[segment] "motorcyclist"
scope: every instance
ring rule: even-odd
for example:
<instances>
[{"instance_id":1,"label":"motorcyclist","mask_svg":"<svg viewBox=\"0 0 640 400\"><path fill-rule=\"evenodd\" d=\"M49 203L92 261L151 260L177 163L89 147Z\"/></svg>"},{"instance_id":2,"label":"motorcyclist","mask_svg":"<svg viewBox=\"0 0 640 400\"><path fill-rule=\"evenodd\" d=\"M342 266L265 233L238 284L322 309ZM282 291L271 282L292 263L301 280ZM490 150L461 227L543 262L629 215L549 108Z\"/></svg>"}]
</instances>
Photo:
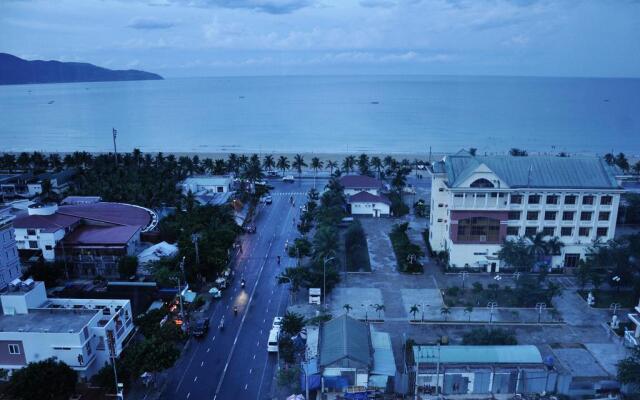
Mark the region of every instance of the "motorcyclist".
<instances>
[{"instance_id":1,"label":"motorcyclist","mask_svg":"<svg viewBox=\"0 0 640 400\"><path fill-rule=\"evenodd\" d=\"M241 281L241 286L244 290L245 284L246 283L244 277Z\"/></svg>"},{"instance_id":2,"label":"motorcyclist","mask_svg":"<svg viewBox=\"0 0 640 400\"><path fill-rule=\"evenodd\" d=\"M224 316L223 316L220 321L219 325L219 329L222 330L224 327Z\"/></svg>"},{"instance_id":3,"label":"motorcyclist","mask_svg":"<svg viewBox=\"0 0 640 400\"><path fill-rule=\"evenodd\" d=\"M236 304L233 309L234 313L234 315L237 315L238 313L238 307Z\"/></svg>"},{"instance_id":4,"label":"motorcyclist","mask_svg":"<svg viewBox=\"0 0 640 400\"><path fill-rule=\"evenodd\" d=\"M280 264L281 260L281 256L279 254L277 257L277 264Z\"/></svg>"}]
</instances>

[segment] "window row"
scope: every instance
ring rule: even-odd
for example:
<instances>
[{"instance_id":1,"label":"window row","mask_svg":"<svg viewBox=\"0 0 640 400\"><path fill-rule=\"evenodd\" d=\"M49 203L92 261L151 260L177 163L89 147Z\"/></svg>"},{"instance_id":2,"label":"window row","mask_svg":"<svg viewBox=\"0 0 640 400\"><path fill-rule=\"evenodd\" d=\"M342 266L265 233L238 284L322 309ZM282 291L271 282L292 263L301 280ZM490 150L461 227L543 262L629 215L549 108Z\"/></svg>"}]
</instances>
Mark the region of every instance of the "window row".
<instances>
[{"instance_id":1,"label":"window row","mask_svg":"<svg viewBox=\"0 0 640 400\"><path fill-rule=\"evenodd\" d=\"M560 213L556 211L545 211L543 214L543 219L547 221L555 221ZM562 221L573 221L577 212L571 211L565 211L561 213ZM541 212L537 211L526 211L526 219L530 221L535 221L539 219ZM580 212L580 221L591 221L593 217L594 213L589 211ZM508 211L508 220L520 220L522 213L521 211ZM607 211L598 212L598 221L609 221L611 213Z\"/></svg>"},{"instance_id":2,"label":"window row","mask_svg":"<svg viewBox=\"0 0 640 400\"><path fill-rule=\"evenodd\" d=\"M560 204L560 195L547 195L544 200L544 204L553 205ZM543 200L543 195L531 194L533 195L528 195L527 202L529 204L542 204ZM578 196L576 195L565 195L563 204L568 205L573 205L577 204ZM582 197L582 205L595 205L595 195L587 195ZM524 195L516 194L512 194L510 197L511 204L522 204L524 199ZM613 197L609 195L600 196L600 205L612 205Z\"/></svg>"},{"instance_id":3,"label":"window row","mask_svg":"<svg viewBox=\"0 0 640 400\"><path fill-rule=\"evenodd\" d=\"M526 227L524 231L524 236L531 237L535 236L539 232L542 232L544 236L556 236L556 227L545 227L540 231L539 231L537 227ZM560 237L569 237L573 236L575 228L573 227L560 227ZM591 234L591 227L578 227L578 236L583 237L589 237ZM507 235L516 236L520 236L520 227L507 227ZM608 228L604 227L598 227L596 230L596 237L606 237L608 234Z\"/></svg>"}]
</instances>

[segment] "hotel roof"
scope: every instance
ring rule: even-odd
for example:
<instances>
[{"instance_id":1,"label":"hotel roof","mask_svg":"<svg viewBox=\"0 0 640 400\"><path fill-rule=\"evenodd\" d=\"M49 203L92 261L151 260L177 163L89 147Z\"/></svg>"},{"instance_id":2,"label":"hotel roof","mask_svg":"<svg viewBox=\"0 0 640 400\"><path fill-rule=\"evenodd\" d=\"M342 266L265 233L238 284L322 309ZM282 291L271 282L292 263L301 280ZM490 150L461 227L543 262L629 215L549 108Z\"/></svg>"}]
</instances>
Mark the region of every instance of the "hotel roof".
<instances>
[{"instance_id":1,"label":"hotel roof","mask_svg":"<svg viewBox=\"0 0 640 400\"><path fill-rule=\"evenodd\" d=\"M60 333L79 332L96 316L97 311L93 310L71 309L29 309L28 314L0 315L0 332L39 332Z\"/></svg>"},{"instance_id":2,"label":"hotel roof","mask_svg":"<svg viewBox=\"0 0 640 400\"><path fill-rule=\"evenodd\" d=\"M345 175L340 178L341 185L345 188L373 188L377 189L382 187L383 185L381 181L375 178L363 175Z\"/></svg>"},{"instance_id":3,"label":"hotel roof","mask_svg":"<svg viewBox=\"0 0 640 400\"><path fill-rule=\"evenodd\" d=\"M375 195L365 191L363 191L349 197L348 202L351 203L358 203L362 202L367 203L383 203L391 205L391 201L387 197L379 195Z\"/></svg>"},{"instance_id":4,"label":"hotel roof","mask_svg":"<svg viewBox=\"0 0 640 400\"><path fill-rule=\"evenodd\" d=\"M602 158L594 157L523 156L519 157L499 155L493 156L472 156L466 152L460 152L456 154L447 156L441 161L434 163L433 168L433 173L443 173L447 175L449 187L459 187L479 166L484 165L506 183L511 188L536 188L581 189L585 188L594 189L622 189L616 179L614 171Z\"/></svg>"}]
</instances>

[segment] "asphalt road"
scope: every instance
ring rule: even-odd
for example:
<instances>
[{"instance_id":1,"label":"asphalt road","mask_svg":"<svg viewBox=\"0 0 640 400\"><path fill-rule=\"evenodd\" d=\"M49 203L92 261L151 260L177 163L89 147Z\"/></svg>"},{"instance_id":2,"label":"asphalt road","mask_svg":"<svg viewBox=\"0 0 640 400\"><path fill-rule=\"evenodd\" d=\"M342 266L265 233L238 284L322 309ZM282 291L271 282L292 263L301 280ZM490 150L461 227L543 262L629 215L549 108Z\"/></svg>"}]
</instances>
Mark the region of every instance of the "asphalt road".
<instances>
[{"instance_id":1,"label":"asphalt road","mask_svg":"<svg viewBox=\"0 0 640 400\"><path fill-rule=\"evenodd\" d=\"M298 235L294 222L299 218L300 206L306 202L306 193L313 185L313 179L306 179L290 184L274 182L275 188L272 192L273 204L263 206L255 221L257 229L255 234L246 234L241 237L242 251L235 263L235 278L232 284L209 310L210 328L206 336L198 339L191 338L186 351L173 369L175 371L160 398L165 399L212 399L216 400L239 399L268 399L277 362L276 353L267 353L268 336L274 316L282 316L286 309L289 293L286 285L278 285L275 278L285 267L295 265L295 260L285 256L285 241L291 243ZM318 179L317 186L320 190L327 181ZM247 285L242 289L240 283L243 275ZM220 330L218 325L224 317L224 329ZM295 206L290 205L290 195L295 198ZM281 265L277 264L277 255L282 256ZM234 315L233 306L238 305L238 314Z\"/></svg>"}]
</instances>

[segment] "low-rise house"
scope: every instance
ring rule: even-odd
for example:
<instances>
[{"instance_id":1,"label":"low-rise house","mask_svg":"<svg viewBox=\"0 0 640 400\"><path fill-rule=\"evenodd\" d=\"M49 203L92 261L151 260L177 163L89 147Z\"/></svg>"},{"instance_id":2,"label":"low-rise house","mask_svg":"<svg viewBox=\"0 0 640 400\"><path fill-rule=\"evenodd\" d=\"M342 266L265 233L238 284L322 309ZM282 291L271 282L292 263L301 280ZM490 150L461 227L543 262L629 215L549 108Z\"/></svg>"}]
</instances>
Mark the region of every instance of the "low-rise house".
<instances>
[{"instance_id":1,"label":"low-rise house","mask_svg":"<svg viewBox=\"0 0 640 400\"><path fill-rule=\"evenodd\" d=\"M34 204L28 207L28 212L17 216L14 222L17 245L20 252L27 256L42 255L45 261L60 261L74 269L77 275L88 277L102 276L107 277L118 276L117 265L120 258L126 255L135 255L136 248L140 241L140 233L149 230L157 219L152 211L138 206L117 203L100 202L85 204L59 206L55 204Z\"/></svg>"},{"instance_id":2,"label":"low-rise house","mask_svg":"<svg viewBox=\"0 0 640 400\"><path fill-rule=\"evenodd\" d=\"M13 221L14 217L10 212L10 207L4 207L0 206L0 291L21 275L21 268L14 234Z\"/></svg>"},{"instance_id":3,"label":"low-rise house","mask_svg":"<svg viewBox=\"0 0 640 400\"><path fill-rule=\"evenodd\" d=\"M482 397L512 396L517 393L524 394L539 394L554 391L558 374L544 363L541 353L536 346L530 345L498 346L459 346L415 345L413 349L413 356L417 373L415 391L419 394L445 395L449 398L457 395L463 397L471 395Z\"/></svg>"},{"instance_id":4,"label":"low-rise house","mask_svg":"<svg viewBox=\"0 0 640 400\"><path fill-rule=\"evenodd\" d=\"M232 191L233 177L230 175L199 175L186 178L181 184L182 193L186 195L189 191L195 195L203 193L224 193Z\"/></svg>"},{"instance_id":5,"label":"low-rise house","mask_svg":"<svg viewBox=\"0 0 640 400\"><path fill-rule=\"evenodd\" d=\"M374 195L379 195L384 188L383 182L375 178L364 175L345 175L340 178L340 183L343 187L346 196L352 196L364 191Z\"/></svg>"},{"instance_id":6,"label":"low-rise house","mask_svg":"<svg viewBox=\"0 0 640 400\"><path fill-rule=\"evenodd\" d=\"M110 362L111 352L117 358L121 353L134 327L130 303L128 300L62 299L47 297L44 283L27 280L23 282L18 280L0 293L0 298L3 313L0 317L0 367L11 372L24 367L29 363L40 361L53 357L65 363L78 372L79 376L84 379L89 378Z\"/></svg>"},{"instance_id":7,"label":"low-rise house","mask_svg":"<svg viewBox=\"0 0 640 400\"><path fill-rule=\"evenodd\" d=\"M18 197L19 196L23 197L27 197L28 191L27 182L34 177L31 173L21 173L19 174L4 174L0 175L0 195L6 198Z\"/></svg>"},{"instance_id":8,"label":"low-rise house","mask_svg":"<svg viewBox=\"0 0 640 400\"><path fill-rule=\"evenodd\" d=\"M368 215L374 217L388 216L390 213L391 201L386 196L382 195L371 194L370 192L364 191L347 197L347 202L350 207L350 211L352 215Z\"/></svg>"},{"instance_id":9,"label":"low-rise house","mask_svg":"<svg viewBox=\"0 0 640 400\"><path fill-rule=\"evenodd\" d=\"M28 195L31 197L38 195L42 193L42 186L44 181L48 180L52 191L59 194L68 189L77 173L77 169L73 168L68 168L58 172L48 172L40 174L28 181L27 184Z\"/></svg>"}]
</instances>

